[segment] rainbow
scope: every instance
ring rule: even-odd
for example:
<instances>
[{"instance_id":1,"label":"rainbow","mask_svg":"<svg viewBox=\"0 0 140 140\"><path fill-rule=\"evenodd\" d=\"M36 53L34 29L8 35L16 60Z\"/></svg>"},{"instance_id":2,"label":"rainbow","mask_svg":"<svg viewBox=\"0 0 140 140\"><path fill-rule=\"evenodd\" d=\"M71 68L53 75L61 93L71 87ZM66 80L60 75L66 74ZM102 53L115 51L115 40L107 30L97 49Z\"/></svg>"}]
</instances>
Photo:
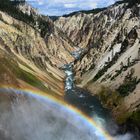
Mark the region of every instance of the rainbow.
<instances>
[{"instance_id":1,"label":"rainbow","mask_svg":"<svg viewBox=\"0 0 140 140\"><path fill-rule=\"evenodd\" d=\"M1 90L11 90L17 93L17 94L21 94L25 93L29 95L33 96L37 98L44 99L51 102L56 103L62 106L67 110L71 112L73 113L71 114L76 114L90 126L96 130L101 136L101 138L99 139L104 140L113 140L113 139L106 131L99 127L95 121L94 122L93 118L91 118L76 108L71 105L70 105L63 101L59 100L56 98L43 92L38 91L36 92L32 90L26 89L19 89L11 87L2 86L0 89Z\"/></svg>"}]
</instances>

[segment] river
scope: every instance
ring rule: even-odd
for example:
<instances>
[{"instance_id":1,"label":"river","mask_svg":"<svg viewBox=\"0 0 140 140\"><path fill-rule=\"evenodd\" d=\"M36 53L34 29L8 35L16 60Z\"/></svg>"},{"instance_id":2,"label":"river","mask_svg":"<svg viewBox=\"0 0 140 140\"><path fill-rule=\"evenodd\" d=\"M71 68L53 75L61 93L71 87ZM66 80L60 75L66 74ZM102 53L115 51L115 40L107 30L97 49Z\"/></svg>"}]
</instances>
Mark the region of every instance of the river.
<instances>
[{"instance_id":1,"label":"river","mask_svg":"<svg viewBox=\"0 0 140 140\"><path fill-rule=\"evenodd\" d=\"M91 95L89 92L83 89L81 89L75 86L74 80L74 76L72 66L72 64L68 65L66 65L65 68L66 77L65 84L65 98L66 102L68 102L78 108L84 112L88 115L91 116L91 115L95 115L104 116L104 118L109 118L109 111L102 107L102 106L100 102L96 97L92 96Z\"/></svg>"},{"instance_id":2,"label":"river","mask_svg":"<svg viewBox=\"0 0 140 140\"><path fill-rule=\"evenodd\" d=\"M99 100L96 96L92 96L88 91L77 87L76 86L74 82L75 81L74 76L73 67L73 63L71 63L67 65L66 64L64 68L66 76L65 85L65 101L71 104L86 114L90 117L94 119L98 125L108 132L108 133L114 137L116 137L120 134L121 136L119 128L120 129L113 119L110 113L110 111L104 108ZM128 133L127 133L116 139L129 140L134 140L138 138L135 138L131 135Z\"/></svg>"}]
</instances>

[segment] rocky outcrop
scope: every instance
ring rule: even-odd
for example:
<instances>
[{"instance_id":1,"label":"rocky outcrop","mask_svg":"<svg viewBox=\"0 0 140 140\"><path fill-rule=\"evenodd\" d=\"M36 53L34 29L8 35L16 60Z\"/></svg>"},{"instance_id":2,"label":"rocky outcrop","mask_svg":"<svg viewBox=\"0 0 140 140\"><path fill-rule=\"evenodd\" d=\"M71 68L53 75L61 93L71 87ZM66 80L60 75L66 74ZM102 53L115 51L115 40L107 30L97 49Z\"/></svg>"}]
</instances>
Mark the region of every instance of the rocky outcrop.
<instances>
[{"instance_id":1,"label":"rocky outcrop","mask_svg":"<svg viewBox=\"0 0 140 140\"><path fill-rule=\"evenodd\" d=\"M32 6L25 2L20 2L22 3L17 4L18 9L24 13L25 14L30 15L28 16L32 15L36 16L34 15L38 16L37 15L39 16L39 14L38 10L32 7Z\"/></svg>"}]
</instances>

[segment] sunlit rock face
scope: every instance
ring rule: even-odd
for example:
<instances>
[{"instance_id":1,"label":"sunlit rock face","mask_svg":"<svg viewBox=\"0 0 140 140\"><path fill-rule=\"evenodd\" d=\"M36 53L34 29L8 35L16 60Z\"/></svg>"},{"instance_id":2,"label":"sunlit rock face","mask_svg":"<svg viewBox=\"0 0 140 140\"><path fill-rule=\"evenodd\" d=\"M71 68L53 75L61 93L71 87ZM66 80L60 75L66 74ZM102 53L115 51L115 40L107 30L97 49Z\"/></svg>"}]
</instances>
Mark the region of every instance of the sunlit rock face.
<instances>
[{"instance_id":1,"label":"sunlit rock face","mask_svg":"<svg viewBox=\"0 0 140 140\"><path fill-rule=\"evenodd\" d=\"M75 48L69 40L59 29L55 27L53 23L48 17L42 18L43 23L45 23L46 27L44 32L42 33L41 29L37 29L40 27L33 27L29 24L16 19L15 18L0 10L0 63L2 63L0 70L0 79L3 79L2 81L0 80L0 84L8 85L9 83L13 86L20 87L16 85L18 85L26 87L31 86L30 88L36 88L39 84L33 85L35 81L40 81L38 82L42 84L39 87L39 89L44 91L44 89L50 93L55 94L62 96L64 95L64 83L63 83L65 76L64 72L59 69L62 65L75 61L73 60L76 59L72 56L70 52L75 50ZM27 78L18 77L20 72L21 71L27 74ZM14 80L18 79L16 84L9 79L10 75L15 75ZM29 7L20 7L20 10L25 13L23 8L31 10ZM32 11L36 18L40 18L40 15L34 14L36 13ZM31 82L29 79L30 75L32 75ZM14 64L9 61L11 60L15 61ZM39 22L38 20L35 22ZM16 62L16 67L15 65Z\"/></svg>"},{"instance_id":2,"label":"sunlit rock face","mask_svg":"<svg viewBox=\"0 0 140 140\"><path fill-rule=\"evenodd\" d=\"M82 58L75 63L74 67L76 83L81 87L85 87L94 94L101 94L102 86L107 87L114 91L115 90L121 95L122 101L121 103L116 102L116 105L111 105L110 109L111 108L115 118L119 119L121 115L124 116L124 112L128 112L132 113L139 109L140 99L140 52L140 15L139 17L140 9L140 3L135 1L134 0L134 5L128 5L128 3L117 3L97 13L93 13L87 14L81 12L67 17L61 17L55 21L55 24L66 33L73 42L81 48L89 50L82 57ZM130 83L129 88L133 88L133 90L128 90L125 86L126 80L127 75L132 72L134 77L138 79L134 86L132 86ZM117 100L112 97L111 99L109 94L107 101L110 105L109 99L112 102ZM125 91L124 93L122 88L120 91L120 87L124 87ZM125 109L121 109L123 105ZM112 95L117 95L116 93Z\"/></svg>"},{"instance_id":3,"label":"sunlit rock face","mask_svg":"<svg viewBox=\"0 0 140 140\"><path fill-rule=\"evenodd\" d=\"M11 91L5 90L0 90L0 95L1 93L0 100L0 139L3 140L58 140L79 140L77 139L86 140L100 140L106 139L102 134L97 131L93 126L89 124L89 122L84 119L75 112L72 111L64 106L63 106L56 102L54 102L49 99L35 95L31 95L27 93L21 91L9 90Z\"/></svg>"}]
</instances>

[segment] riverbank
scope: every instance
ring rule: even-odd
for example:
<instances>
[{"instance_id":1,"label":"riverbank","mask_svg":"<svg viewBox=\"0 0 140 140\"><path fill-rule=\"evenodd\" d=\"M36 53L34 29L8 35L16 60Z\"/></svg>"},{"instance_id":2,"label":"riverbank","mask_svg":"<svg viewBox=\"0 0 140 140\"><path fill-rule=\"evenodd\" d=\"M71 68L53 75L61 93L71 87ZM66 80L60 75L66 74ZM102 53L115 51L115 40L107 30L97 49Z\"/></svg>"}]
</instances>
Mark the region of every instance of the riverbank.
<instances>
[{"instance_id":1,"label":"riverbank","mask_svg":"<svg viewBox=\"0 0 140 140\"><path fill-rule=\"evenodd\" d=\"M122 100L121 97L117 96L117 94L113 92L106 88L103 88L100 94L93 94L89 91L87 87L85 88L78 88L75 84L75 79L74 75L73 66L71 63L70 65L66 65L64 70L65 70L66 75L65 86L65 101L74 106L94 119L98 120L99 125L102 125L110 134L111 135L123 135L128 133L132 133L136 136L136 140L140 139L139 138L139 131L135 131L134 127L131 128L133 129L129 129L129 126L125 119L124 116L120 117L120 120L116 120L119 119L115 117L119 114L117 114L115 115L115 111L114 114L111 112L116 110L114 108L117 110L117 104L121 104ZM133 124L135 123L130 123L130 125L137 126ZM120 111L118 109L118 112L116 111L116 113L117 113ZM124 107L122 106L121 106L122 108Z\"/></svg>"},{"instance_id":2,"label":"riverbank","mask_svg":"<svg viewBox=\"0 0 140 140\"><path fill-rule=\"evenodd\" d=\"M118 125L119 126L119 130L118 133L125 134L127 132L133 133L136 137L136 140L138 139L139 140L140 138L140 116L140 111L136 110L130 110L129 107L124 104L125 102L124 98L121 96L120 95L117 91L113 90L108 87L103 86L95 84L93 88L93 84L92 83L92 88L89 82L88 86L84 87L85 90L89 91L89 92L92 96L96 96L100 101L103 106L107 109L109 109L112 116L114 120Z\"/></svg>"}]
</instances>

